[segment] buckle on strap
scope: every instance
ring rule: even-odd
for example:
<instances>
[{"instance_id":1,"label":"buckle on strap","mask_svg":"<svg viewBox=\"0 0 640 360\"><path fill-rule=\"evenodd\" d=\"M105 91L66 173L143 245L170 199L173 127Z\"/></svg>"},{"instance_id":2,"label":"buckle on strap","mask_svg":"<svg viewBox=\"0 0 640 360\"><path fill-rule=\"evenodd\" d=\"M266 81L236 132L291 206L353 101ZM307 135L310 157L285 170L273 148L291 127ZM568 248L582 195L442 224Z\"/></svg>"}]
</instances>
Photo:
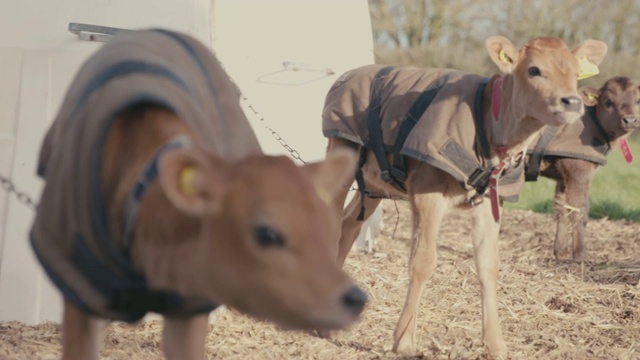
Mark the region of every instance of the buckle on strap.
<instances>
[{"instance_id":1,"label":"buckle on strap","mask_svg":"<svg viewBox=\"0 0 640 360\"><path fill-rule=\"evenodd\" d=\"M471 186L476 189L479 194L484 194L489 184L490 179L491 175L491 169L486 168L482 167L477 167L473 172L468 178L467 183Z\"/></svg>"}]
</instances>

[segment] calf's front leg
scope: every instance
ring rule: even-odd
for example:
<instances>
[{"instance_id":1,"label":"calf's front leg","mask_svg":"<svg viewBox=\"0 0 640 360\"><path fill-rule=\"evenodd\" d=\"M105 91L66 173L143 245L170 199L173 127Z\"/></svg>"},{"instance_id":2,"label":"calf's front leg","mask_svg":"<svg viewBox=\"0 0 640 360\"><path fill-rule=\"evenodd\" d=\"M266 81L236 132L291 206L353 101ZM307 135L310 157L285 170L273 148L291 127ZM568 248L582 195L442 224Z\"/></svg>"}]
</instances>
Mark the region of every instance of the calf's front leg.
<instances>
[{"instance_id":1,"label":"calf's front leg","mask_svg":"<svg viewBox=\"0 0 640 360\"><path fill-rule=\"evenodd\" d=\"M589 192L596 166L586 161L577 159L561 159L558 164L563 178L558 181L556 188L555 205L555 212L557 227L554 249L554 254L557 260L571 260L584 261L588 257L584 239L589 209Z\"/></svg>"},{"instance_id":2,"label":"calf's front leg","mask_svg":"<svg viewBox=\"0 0 640 360\"><path fill-rule=\"evenodd\" d=\"M64 304L64 310L62 328L62 345L63 349L62 360L73 360L77 359L90 360L98 360L98 354L106 325L108 321L91 316L78 308L65 299Z\"/></svg>"},{"instance_id":3,"label":"calf's front leg","mask_svg":"<svg viewBox=\"0 0 640 360\"><path fill-rule=\"evenodd\" d=\"M205 360L205 342L207 334L208 321L209 315L206 313L186 318L169 318L165 317L162 337L163 349L167 360Z\"/></svg>"},{"instance_id":4,"label":"calf's front leg","mask_svg":"<svg viewBox=\"0 0 640 360\"><path fill-rule=\"evenodd\" d=\"M500 223L495 221L492 215L490 201L484 201L474 209L472 232L476 268L481 290L482 318L482 327L483 341L489 355L493 358L507 358L507 348L502 334L497 305L497 285L499 266L499 255L498 240Z\"/></svg>"}]
</instances>

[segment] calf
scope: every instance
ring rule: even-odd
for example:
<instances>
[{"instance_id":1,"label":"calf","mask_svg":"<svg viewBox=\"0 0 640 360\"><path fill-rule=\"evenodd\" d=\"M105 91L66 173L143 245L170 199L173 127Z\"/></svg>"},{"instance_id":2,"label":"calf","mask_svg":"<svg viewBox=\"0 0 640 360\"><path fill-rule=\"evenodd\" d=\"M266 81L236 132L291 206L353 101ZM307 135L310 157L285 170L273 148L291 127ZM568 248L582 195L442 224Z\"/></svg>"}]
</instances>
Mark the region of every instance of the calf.
<instances>
[{"instance_id":1,"label":"calf","mask_svg":"<svg viewBox=\"0 0 640 360\"><path fill-rule=\"evenodd\" d=\"M62 329L63 359L97 359L103 319L137 322L149 311L164 315L163 350L169 359L203 359L209 311L222 304L291 329L344 328L355 321L365 305L366 296L335 263L330 244L339 233L338 214L331 202L356 164L355 152L335 151L325 161L299 167L285 156L265 156L238 103L238 95L212 53L190 36L158 29L130 32L110 40L82 66L68 92L58 115L46 136L40 154L39 173L46 181L31 232L31 241L37 258L64 296L64 313Z\"/></svg>"},{"instance_id":2,"label":"calf","mask_svg":"<svg viewBox=\"0 0 640 360\"><path fill-rule=\"evenodd\" d=\"M593 178L598 167L606 164L605 156L615 146L619 144L627 161L631 163L632 155L626 140L627 136L639 126L640 106L640 89L628 77L612 77L599 89L584 87L579 89L587 109L581 120L562 127L550 127L535 141L531 143L526 166L527 181L535 181L538 174L557 181L554 201L557 227L554 248L555 258L564 260L571 259L582 261L587 259L587 252L584 240L589 211L589 191Z\"/></svg>"},{"instance_id":3,"label":"calf","mask_svg":"<svg viewBox=\"0 0 640 360\"><path fill-rule=\"evenodd\" d=\"M369 65L349 71L338 79L328 93L323 114L323 133L329 138L328 151L346 147L361 150L359 169L350 180L356 179L361 190L344 210L337 262L342 266L361 227L361 220L368 218L385 196L406 197L410 201L413 217L413 234L409 265L410 281L404 307L394 333L393 351L408 354L415 352L416 311L424 286L436 267L436 241L443 216L451 208L465 209L473 214L473 242L477 271L481 287L483 341L490 355L498 357L507 353L499 322L496 295L499 257L497 241L502 200L515 200L523 180L523 153L532 139L547 125L561 125L573 122L583 114L583 105L577 90L577 78L596 71L608 48L602 41L590 40L571 50L559 39L546 37L533 39L518 51L506 37L494 36L485 41L490 57L504 74L487 79L481 76L445 69ZM337 209L342 209L347 193L345 188L336 202ZM585 74L579 74L579 59L588 66ZM498 192L498 178L504 186Z\"/></svg>"}]
</instances>

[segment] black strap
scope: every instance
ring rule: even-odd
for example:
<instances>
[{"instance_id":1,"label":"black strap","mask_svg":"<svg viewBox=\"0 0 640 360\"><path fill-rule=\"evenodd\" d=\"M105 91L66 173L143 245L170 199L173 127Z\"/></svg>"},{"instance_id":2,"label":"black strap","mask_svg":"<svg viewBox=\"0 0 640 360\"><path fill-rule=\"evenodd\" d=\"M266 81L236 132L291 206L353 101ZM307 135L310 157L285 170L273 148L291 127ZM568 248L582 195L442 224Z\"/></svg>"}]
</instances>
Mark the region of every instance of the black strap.
<instances>
[{"instance_id":1,"label":"black strap","mask_svg":"<svg viewBox=\"0 0 640 360\"><path fill-rule=\"evenodd\" d=\"M360 211L357 217L357 221L363 221L365 212L364 199L366 195L366 190L362 168L366 161L367 153L368 149L364 147L360 147L360 153L358 165L356 171L355 178L361 197Z\"/></svg>"},{"instance_id":2,"label":"black strap","mask_svg":"<svg viewBox=\"0 0 640 360\"><path fill-rule=\"evenodd\" d=\"M485 77L479 83L474 100L473 116L476 132L476 140L480 147L480 150L488 166L482 166L481 164L477 164L477 160L469 156L465 150L456 152L459 156L463 156L469 160L476 164L476 168L467 174L468 178L467 183L475 189L478 194L484 194L488 185L490 180L491 170L493 167L489 143L485 129L483 107L484 91L490 79ZM454 161L457 164L462 164L466 161Z\"/></svg>"},{"instance_id":3,"label":"black strap","mask_svg":"<svg viewBox=\"0 0 640 360\"><path fill-rule=\"evenodd\" d=\"M373 151L381 171L381 178L386 182L404 191L403 185L394 178L390 172L390 166L386 156L387 154L385 150L381 125L381 118L380 114L381 108L381 95L384 78L395 68L391 66L387 66L377 72L373 80L370 93L370 103L367 121L369 139L365 146Z\"/></svg>"},{"instance_id":4,"label":"black strap","mask_svg":"<svg viewBox=\"0 0 640 360\"><path fill-rule=\"evenodd\" d=\"M86 244L85 240L78 236L74 242L70 260L75 266L89 281L109 302L108 308L121 316L121 320L131 322L140 320L149 311L165 314L175 312L182 304L182 299L177 293L164 291L150 290L145 279L142 275L128 273L118 274L105 265Z\"/></svg>"},{"instance_id":5,"label":"black strap","mask_svg":"<svg viewBox=\"0 0 640 360\"><path fill-rule=\"evenodd\" d=\"M488 161L487 166L492 169L490 146L485 130L483 107L484 91L489 80L489 78L483 78L478 86L474 100L474 109L473 114L476 131L476 138L480 146L484 158Z\"/></svg>"},{"instance_id":6,"label":"black strap","mask_svg":"<svg viewBox=\"0 0 640 360\"><path fill-rule=\"evenodd\" d=\"M530 154L529 160L527 164L526 164L525 181L537 181L539 174L541 162L544 156L547 147L552 140L556 135L559 129L559 126L547 126L541 135L533 150Z\"/></svg>"}]
</instances>

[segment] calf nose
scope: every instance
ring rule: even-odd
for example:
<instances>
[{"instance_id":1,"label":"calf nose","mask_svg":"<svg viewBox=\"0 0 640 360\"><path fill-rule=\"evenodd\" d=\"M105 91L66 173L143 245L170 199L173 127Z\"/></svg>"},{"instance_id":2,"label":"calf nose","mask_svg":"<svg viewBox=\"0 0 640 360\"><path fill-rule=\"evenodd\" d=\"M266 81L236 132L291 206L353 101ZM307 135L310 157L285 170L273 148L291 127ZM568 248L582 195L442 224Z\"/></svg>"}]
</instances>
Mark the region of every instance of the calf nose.
<instances>
[{"instance_id":1,"label":"calf nose","mask_svg":"<svg viewBox=\"0 0 640 360\"><path fill-rule=\"evenodd\" d=\"M636 125L638 124L638 120L637 117L633 116L623 116L622 119L625 125L629 126L632 125Z\"/></svg>"},{"instance_id":2,"label":"calf nose","mask_svg":"<svg viewBox=\"0 0 640 360\"><path fill-rule=\"evenodd\" d=\"M579 97L575 96L567 96L569 97L565 97L561 98L561 101L567 111L574 111L579 112L581 109L582 105L582 101Z\"/></svg>"},{"instance_id":3,"label":"calf nose","mask_svg":"<svg viewBox=\"0 0 640 360\"><path fill-rule=\"evenodd\" d=\"M347 291L343 296L342 299L344 305L354 316L358 316L362 311L367 301L367 297L366 293L356 286L354 286Z\"/></svg>"}]
</instances>

